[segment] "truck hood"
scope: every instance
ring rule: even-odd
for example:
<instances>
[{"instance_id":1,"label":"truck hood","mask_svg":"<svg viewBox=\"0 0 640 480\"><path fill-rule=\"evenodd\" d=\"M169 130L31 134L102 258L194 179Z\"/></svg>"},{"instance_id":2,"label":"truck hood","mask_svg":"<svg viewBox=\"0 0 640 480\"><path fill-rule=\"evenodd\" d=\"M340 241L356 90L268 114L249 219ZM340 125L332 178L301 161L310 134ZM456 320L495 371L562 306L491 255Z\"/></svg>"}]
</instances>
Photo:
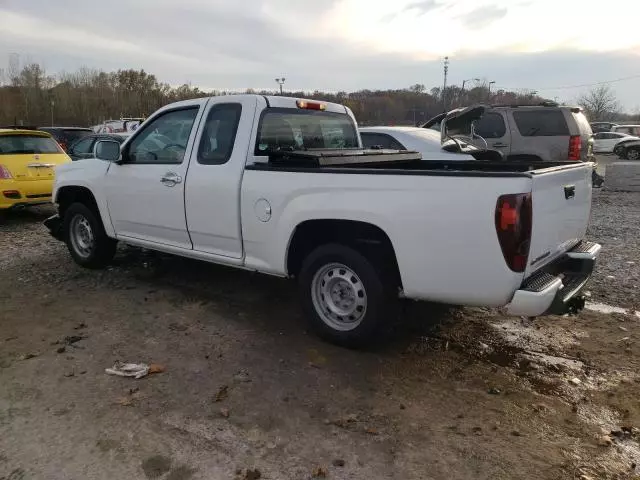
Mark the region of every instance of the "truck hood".
<instances>
[{"instance_id":1,"label":"truck hood","mask_svg":"<svg viewBox=\"0 0 640 480\"><path fill-rule=\"evenodd\" d=\"M109 162L103 160L99 160L94 158L95 159L83 159L63 164L56 167L56 174L58 175L76 171L86 171L88 170L93 171L97 169L105 171L108 170Z\"/></svg>"}]
</instances>

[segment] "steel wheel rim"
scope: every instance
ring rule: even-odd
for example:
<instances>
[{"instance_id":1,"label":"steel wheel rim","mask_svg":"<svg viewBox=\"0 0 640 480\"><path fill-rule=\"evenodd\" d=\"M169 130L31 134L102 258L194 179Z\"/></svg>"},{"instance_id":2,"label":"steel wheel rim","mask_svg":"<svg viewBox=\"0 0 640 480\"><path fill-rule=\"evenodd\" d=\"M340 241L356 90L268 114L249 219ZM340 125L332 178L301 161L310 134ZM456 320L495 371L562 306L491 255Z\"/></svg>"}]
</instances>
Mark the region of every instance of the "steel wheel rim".
<instances>
[{"instance_id":1,"label":"steel wheel rim","mask_svg":"<svg viewBox=\"0 0 640 480\"><path fill-rule=\"evenodd\" d=\"M634 149L630 149L627 154L628 159L632 160L636 160L640 158L640 150Z\"/></svg>"},{"instance_id":2,"label":"steel wheel rim","mask_svg":"<svg viewBox=\"0 0 640 480\"><path fill-rule=\"evenodd\" d=\"M88 258L93 252L95 244L95 238L90 224L87 218L80 214L75 214L71 221L70 228L70 237L72 245L76 253L83 258Z\"/></svg>"},{"instance_id":3,"label":"steel wheel rim","mask_svg":"<svg viewBox=\"0 0 640 480\"><path fill-rule=\"evenodd\" d=\"M341 331L349 331L358 327L364 318L367 310L367 296L365 288L357 274L351 268L339 263L331 263L320 268L315 274L311 283L311 292L314 308L322 320L333 329Z\"/></svg>"}]
</instances>

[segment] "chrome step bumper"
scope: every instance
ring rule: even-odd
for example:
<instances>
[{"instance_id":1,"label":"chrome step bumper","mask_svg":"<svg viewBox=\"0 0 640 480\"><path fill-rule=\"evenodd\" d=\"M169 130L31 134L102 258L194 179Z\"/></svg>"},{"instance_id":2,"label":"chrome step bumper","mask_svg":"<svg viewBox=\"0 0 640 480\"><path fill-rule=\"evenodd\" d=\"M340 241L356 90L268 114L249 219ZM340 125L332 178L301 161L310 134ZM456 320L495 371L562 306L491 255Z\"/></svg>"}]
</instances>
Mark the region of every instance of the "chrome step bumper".
<instances>
[{"instance_id":1,"label":"chrome step bumper","mask_svg":"<svg viewBox=\"0 0 640 480\"><path fill-rule=\"evenodd\" d=\"M584 307L584 298L580 293L592 274L596 259L601 249L601 245L592 242L582 241L557 260L549 265L545 266L543 270L529 277L515 293L507 308L507 312L512 315L525 316L531 317L548 314L562 315L568 313L576 313Z\"/></svg>"}]
</instances>

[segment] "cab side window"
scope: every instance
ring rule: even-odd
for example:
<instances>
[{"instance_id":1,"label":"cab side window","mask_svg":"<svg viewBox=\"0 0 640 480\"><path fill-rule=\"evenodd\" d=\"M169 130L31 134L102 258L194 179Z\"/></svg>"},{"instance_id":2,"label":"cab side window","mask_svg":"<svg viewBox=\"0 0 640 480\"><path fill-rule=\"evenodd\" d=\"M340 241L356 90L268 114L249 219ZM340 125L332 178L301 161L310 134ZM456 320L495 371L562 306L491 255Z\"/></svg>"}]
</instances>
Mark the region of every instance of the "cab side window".
<instances>
[{"instance_id":1,"label":"cab side window","mask_svg":"<svg viewBox=\"0 0 640 480\"><path fill-rule=\"evenodd\" d=\"M188 139L198 112L198 106L182 109L169 111L153 119L133 140L128 149L129 162L139 164L181 164L185 155Z\"/></svg>"}]
</instances>

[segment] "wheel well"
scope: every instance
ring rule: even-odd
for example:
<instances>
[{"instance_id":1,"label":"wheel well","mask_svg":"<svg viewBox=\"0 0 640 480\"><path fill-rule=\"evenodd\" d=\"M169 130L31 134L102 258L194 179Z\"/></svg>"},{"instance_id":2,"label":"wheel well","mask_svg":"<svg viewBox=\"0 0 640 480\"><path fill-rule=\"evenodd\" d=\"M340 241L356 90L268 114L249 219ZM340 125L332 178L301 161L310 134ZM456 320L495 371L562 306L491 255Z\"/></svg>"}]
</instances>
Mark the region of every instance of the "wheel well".
<instances>
[{"instance_id":1,"label":"wheel well","mask_svg":"<svg viewBox=\"0 0 640 480\"><path fill-rule=\"evenodd\" d=\"M287 273L291 276L297 276L307 255L317 247L329 243L340 243L356 249L372 261L376 266L393 275L398 286L401 287L401 280L395 252L392 244L387 234L380 228L372 224L364 222L347 220L310 220L302 223L297 226L289 245L287 256Z\"/></svg>"},{"instance_id":2,"label":"wheel well","mask_svg":"<svg viewBox=\"0 0 640 480\"><path fill-rule=\"evenodd\" d=\"M70 186L66 187L62 187L59 191L56 198L56 204L57 202L60 217L63 217L66 210L72 203L82 203L96 212L99 213L99 209L95 198L90 190L86 187L74 186Z\"/></svg>"}]
</instances>

